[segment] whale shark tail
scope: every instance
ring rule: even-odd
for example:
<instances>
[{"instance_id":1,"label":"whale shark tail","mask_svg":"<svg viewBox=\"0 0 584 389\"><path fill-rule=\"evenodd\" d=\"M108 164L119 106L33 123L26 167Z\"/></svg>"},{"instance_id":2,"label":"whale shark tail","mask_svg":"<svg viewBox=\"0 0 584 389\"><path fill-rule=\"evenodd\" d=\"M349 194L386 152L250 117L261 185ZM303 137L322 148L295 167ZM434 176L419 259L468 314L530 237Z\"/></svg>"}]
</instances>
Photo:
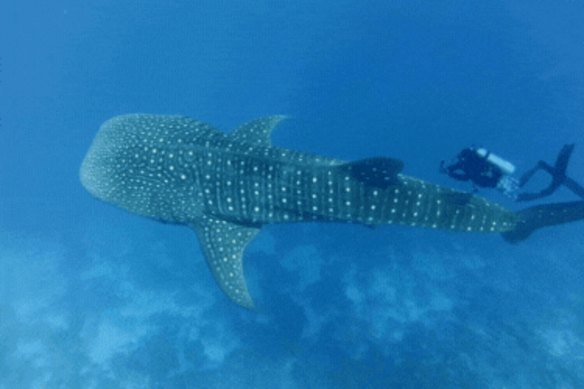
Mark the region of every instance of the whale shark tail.
<instances>
[{"instance_id":1,"label":"whale shark tail","mask_svg":"<svg viewBox=\"0 0 584 389\"><path fill-rule=\"evenodd\" d=\"M524 209L516 213L519 219L514 229L502 233L503 238L510 243L517 243L526 239L535 231L541 228L551 226L572 222L584 219L584 201L575 201L538 205Z\"/></svg>"}]
</instances>

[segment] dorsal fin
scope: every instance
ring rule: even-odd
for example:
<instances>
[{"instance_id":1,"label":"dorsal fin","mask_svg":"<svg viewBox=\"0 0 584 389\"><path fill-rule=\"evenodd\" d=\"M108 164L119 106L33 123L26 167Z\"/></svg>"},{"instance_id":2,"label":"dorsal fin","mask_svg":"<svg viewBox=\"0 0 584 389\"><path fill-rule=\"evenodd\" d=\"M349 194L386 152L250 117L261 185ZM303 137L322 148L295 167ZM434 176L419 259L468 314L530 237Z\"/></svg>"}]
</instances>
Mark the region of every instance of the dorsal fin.
<instances>
[{"instance_id":1,"label":"dorsal fin","mask_svg":"<svg viewBox=\"0 0 584 389\"><path fill-rule=\"evenodd\" d=\"M247 288L244 276L242 258L244 250L249 242L259 233L259 228L239 225L211 216L204 215L201 219L190 225L196 232L206 260L211 271L216 281L228 297L237 304L249 309L253 308L253 302Z\"/></svg>"},{"instance_id":2,"label":"dorsal fin","mask_svg":"<svg viewBox=\"0 0 584 389\"><path fill-rule=\"evenodd\" d=\"M283 115L275 115L252 120L239 127L231 134L231 138L236 141L261 146L271 146L271 135L272 131L277 125L277 124L288 116Z\"/></svg>"}]
</instances>

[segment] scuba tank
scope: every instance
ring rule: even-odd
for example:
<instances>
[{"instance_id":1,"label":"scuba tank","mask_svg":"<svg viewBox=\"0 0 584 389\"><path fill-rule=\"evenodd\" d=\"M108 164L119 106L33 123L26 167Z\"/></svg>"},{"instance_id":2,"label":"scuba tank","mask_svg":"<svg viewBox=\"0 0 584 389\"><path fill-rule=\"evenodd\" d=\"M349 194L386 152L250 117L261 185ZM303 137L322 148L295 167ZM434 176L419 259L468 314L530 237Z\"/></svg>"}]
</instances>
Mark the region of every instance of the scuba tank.
<instances>
[{"instance_id":1,"label":"scuba tank","mask_svg":"<svg viewBox=\"0 0 584 389\"><path fill-rule=\"evenodd\" d=\"M479 148L475 151L480 157L485 158L488 162L497 167L505 174L511 175L516 169L514 165L510 162L494 154L483 148Z\"/></svg>"}]
</instances>

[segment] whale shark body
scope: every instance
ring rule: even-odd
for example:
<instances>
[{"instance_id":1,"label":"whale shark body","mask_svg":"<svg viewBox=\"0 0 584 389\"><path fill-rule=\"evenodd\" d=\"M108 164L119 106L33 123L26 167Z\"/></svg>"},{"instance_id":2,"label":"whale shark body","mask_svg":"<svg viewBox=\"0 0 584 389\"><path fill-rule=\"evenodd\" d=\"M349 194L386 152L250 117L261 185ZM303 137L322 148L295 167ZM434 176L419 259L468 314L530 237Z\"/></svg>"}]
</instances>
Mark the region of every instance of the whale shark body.
<instances>
[{"instance_id":1,"label":"whale shark body","mask_svg":"<svg viewBox=\"0 0 584 389\"><path fill-rule=\"evenodd\" d=\"M350 162L274 147L270 140L272 129L285 117L273 116L253 120L227 135L205 123L183 116L132 114L113 117L101 126L81 166L80 177L83 185L93 196L132 212L164 222L186 225L195 231L212 274L221 288L232 301L248 309L254 306L246 285L242 259L245 248L265 224L310 221L344 222L368 225L396 224L470 232L501 233L510 242L524 240L537 228L584 219L584 201L535 206L519 212L513 212L477 196L436 185L402 174L403 163L399 160L382 157Z\"/></svg>"}]
</instances>

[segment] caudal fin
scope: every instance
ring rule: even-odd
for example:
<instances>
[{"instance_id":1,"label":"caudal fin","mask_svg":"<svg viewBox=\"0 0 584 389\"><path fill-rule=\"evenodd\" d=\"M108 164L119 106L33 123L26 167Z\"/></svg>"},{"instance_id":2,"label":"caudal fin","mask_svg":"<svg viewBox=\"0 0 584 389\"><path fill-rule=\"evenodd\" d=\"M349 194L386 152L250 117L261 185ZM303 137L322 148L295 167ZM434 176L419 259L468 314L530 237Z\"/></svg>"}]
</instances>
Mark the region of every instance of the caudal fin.
<instances>
[{"instance_id":1,"label":"caudal fin","mask_svg":"<svg viewBox=\"0 0 584 389\"><path fill-rule=\"evenodd\" d=\"M547 204L535 206L517 212L517 216L519 217L519 221L514 229L506 232L502 233L503 238L510 243L516 243L526 239L536 230L544 227L557 225L567 223L584 219L584 201L575 201L573 202L567 202Z\"/></svg>"}]
</instances>

